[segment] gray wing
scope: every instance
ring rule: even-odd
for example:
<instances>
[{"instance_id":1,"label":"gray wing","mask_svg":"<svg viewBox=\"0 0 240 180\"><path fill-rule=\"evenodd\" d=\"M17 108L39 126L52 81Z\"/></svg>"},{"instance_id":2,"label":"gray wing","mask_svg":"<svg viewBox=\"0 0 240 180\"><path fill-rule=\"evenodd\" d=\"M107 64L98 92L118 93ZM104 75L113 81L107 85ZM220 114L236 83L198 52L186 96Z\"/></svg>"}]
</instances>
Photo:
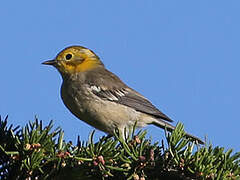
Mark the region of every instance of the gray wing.
<instances>
[{"instance_id":1,"label":"gray wing","mask_svg":"<svg viewBox=\"0 0 240 180\"><path fill-rule=\"evenodd\" d=\"M149 101L144 97L135 91L129 88L116 89L108 90L104 90L100 87L96 86L90 86L91 89L94 94L106 100L112 101L118 103L132 108L136 110L153 116L157 118L163 119L170 122L174 122L172 120L159 110Z\"/></svg>"},{"instance_id":2,"label":"gray wing","mask_svg":"<svg viewBox=\"0 0 240 180\"><path fill-rule=\"evenodd\" d=\"M103 68L99 68L98 70L97 68L92 71L88 74L87 72L86 77L86 83L89 85L90 89L94 94L103 99L111 101L130 107L136 110L153 116L157 118L158 119L162 119L170 122L174 122L172 120L159 110L148 100L143 96L137 92L130 88L117 77L116 75L109 71Z\"/></svg>"}]
</instances>

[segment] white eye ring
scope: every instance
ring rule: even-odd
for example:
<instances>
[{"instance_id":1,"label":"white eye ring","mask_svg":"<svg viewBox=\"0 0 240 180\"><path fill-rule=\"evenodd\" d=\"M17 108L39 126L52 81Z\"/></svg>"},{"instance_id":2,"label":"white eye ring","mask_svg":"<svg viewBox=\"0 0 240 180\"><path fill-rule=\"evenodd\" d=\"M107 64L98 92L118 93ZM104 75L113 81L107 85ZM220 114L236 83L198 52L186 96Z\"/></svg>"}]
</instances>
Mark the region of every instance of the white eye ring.
<instances>
[{"instance_id":1,"label":"white eye ring","mask_svg":"<svg viewBox=\"0 0 240 180\"><path fill-rule=\"evenodd\" d=\"M70 60L72 58L72 54L68 54L65 56L66 60Z\"/></svg>"}]
</instances>

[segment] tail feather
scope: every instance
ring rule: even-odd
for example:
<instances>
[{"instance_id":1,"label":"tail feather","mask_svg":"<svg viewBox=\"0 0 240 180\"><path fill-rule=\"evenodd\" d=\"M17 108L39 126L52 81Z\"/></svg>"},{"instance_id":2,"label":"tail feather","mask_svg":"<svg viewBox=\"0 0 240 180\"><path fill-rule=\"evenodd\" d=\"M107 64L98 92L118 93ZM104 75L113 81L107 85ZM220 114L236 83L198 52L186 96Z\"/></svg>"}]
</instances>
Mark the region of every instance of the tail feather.
<instances>
[{"instance_id":1,"label":"tail feather","mask_svg":"<svg viewBox=\"0 0 240 180\"><path fill-rule=\"evenodd\" d=\"M152 124L157 126L163 129L165 129L170 132L172 132L175 128L176 127L168 123L163 121L164 120L159 119L156 121L152 122ZM197 143L204 144L204 142L199 138L193 135L186 133L186 135L185 133L186 137L188 137L197 141L199 142Z\"/></svg>"}]
</instances>

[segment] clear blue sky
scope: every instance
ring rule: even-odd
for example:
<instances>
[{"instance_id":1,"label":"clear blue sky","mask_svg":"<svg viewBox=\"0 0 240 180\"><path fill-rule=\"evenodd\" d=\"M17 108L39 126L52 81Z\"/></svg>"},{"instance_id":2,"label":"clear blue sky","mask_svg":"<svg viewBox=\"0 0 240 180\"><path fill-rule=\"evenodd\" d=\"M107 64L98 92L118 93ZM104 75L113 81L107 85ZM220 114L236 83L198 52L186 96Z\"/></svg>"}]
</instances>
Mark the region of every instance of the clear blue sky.
<instances>
[{"instance_id":1,"label":"clear blue sky","mask_svg":"<svg viewBox=\"0 0 240 180\"><path fill-rule=\"evenodd\" d=\"M110 0L102 1L65 1L53 0L29 1L2 1L0 8L0 18L1 22L0 35L1 64L0 79L1 87L0 100L0 112L2 116L9 115L9 123L24 125L36 115L47 124L53 118L56 127L61 126L65 132L65 139L75 141L78 133L83 141L87 139L89 133L93 128L78 120L65 108L60 97L61 77L54 68L41 65L44 60L51 59L63 48L70 45L82 45L91 49L97 53L108 68L120 77L125 82L148 98L161 110L175 121L184 123L186 130L204 139L206 135L213 144L240 151L239 136L240 120L239 116L240 100L240 55L239 51L240 33L240 1L205 0L199 1L180 1L130 0L114 1ZM162 138L164 132L156 127L149 126L149 134L156 140ZM96 132L97 137L104 133Z\"/></svg>"}]
</instances>

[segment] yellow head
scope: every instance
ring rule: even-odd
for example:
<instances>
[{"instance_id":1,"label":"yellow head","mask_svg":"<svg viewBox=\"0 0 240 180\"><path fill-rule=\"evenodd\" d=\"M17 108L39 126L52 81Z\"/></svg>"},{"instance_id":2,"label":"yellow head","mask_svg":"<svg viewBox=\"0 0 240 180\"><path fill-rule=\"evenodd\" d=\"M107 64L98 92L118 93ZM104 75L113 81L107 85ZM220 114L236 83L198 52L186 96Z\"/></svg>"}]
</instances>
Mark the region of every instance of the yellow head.
<instances>
[{"instance_id":1,"label":"yellow head","mask_svg":"<svg viewBox=\"0 0 240 180\"><path fill-rule=\"evenodd\" d=\"M87 71L100 66L104 66L97 55L92 51L84 47L80 46L70 46L61 51L56 57L55 59L43 62L43 64L48 65L52 65L57 68L62 75L69 74L77 73Z\"/></svg>"}]
</instances>

